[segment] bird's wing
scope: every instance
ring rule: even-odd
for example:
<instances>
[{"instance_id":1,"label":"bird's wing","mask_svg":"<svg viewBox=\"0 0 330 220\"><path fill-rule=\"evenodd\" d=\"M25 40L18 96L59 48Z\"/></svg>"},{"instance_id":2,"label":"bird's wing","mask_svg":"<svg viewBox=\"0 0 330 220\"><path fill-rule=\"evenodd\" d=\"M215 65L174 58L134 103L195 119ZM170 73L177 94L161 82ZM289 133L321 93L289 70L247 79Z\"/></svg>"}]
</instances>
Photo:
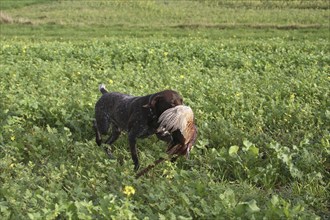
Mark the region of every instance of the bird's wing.
<instances>
[{"instance_id":1,"label":"bird's wing","mask_svg":"<svg viewBox=\"0 0 330 220\"><path fill-rule=\"evenodd\" d=\"M178 105L178 106L168 109L161 114L158 121L160 123L159 130L165 130L171 132L175 131L175 130L179 129L183 135L184 135L188 121L193 120L193 113L190 107L182 105Z\"/></svg>"}]
</instances>

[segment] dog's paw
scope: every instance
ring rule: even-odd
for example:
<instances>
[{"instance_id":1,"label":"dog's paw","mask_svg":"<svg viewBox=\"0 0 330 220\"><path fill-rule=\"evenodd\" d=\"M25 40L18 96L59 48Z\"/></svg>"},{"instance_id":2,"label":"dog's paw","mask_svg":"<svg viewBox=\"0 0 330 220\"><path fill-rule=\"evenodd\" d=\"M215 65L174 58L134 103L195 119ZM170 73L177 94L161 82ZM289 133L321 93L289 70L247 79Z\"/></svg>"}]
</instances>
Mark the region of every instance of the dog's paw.
<instances>
[{"instance_id":1,"label":"dog's paw","mask_svg":"<svg viewBox=\"0 0 330 220\"><path fill-rule=\"evenodd\" d=\"M138 163L134 165L134 172L137 172L139 170L140 166Z\"/></svg>"},{"instance_id":2,"label":"dog's paw","mask_svg":"<svg viewBox=\"0 0 330 220\"><path fill-rule=\"evenodd\" d=\"M167 132L164 128L162 129L158 129L156 133L159 135L163 136L167 136L171 134L168 130Z\"/></svg>"},{"instance_id":3,"label":"dog's paw","mask_svg":"<svg viewBox=\"0 0 330 220\"><path fill-rule=\"evenodd\" d=\"M165 131L161 134L163 136L167 136L171 134L169 133L171 132Z\"/></svg>"},{"instance_id":4,"label":"dog's paw","mask_svg":"<svg viewBox=\"0 0 330 220\"><path fill-rule=\"evenodd\" d=\"M108 148L105 149L107 156L108 156L110 160L115 160L116 159L113 155L110 149Z\"/></svg>"},{"instance_id":5,"label":"dog's paw","mask_svg":"<svg viewBox=\"0 0 330 220\"><path fill-rule=\"evenodd\" d=\"M170 132L164 129L166 128L163 127L159 127L156 131L156 133L162 135L160 136L165 136L170 135Z\"/></svg>"}]
</instances>

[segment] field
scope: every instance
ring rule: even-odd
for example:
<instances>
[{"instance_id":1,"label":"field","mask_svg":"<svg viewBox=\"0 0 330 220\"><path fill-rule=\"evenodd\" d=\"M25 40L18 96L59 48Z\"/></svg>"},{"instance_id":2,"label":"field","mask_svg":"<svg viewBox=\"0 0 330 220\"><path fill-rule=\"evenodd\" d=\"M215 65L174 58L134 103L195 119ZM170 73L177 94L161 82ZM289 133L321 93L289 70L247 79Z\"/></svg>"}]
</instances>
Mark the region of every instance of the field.
<instances>
[{"instance_id":1,"label":"field","mask_svg":"<svg viewBox=\"0 0 330 220\"><path fill-rule=\"evenodd\" d=\"M51 1L47 0L9 1L0 0L0 219L327 219L330 215L330 172L330 38L329 28L330 8L328 1L89 1ZM104 83L109 90L136 95L150 94L165 89L177 90L183 96L185 104L190 106L194 111L198 128L198 138L189 159L181 158L176 163L166 162L161 164L139 179L135 179L126 133L112 147L117 160L109 160L102 149L96 145L92 126L95 103L100 96L99 83ZM167 145L153 137L138 140L139 157L142 169L164 154Z\"/></svg>"}]
</instances>

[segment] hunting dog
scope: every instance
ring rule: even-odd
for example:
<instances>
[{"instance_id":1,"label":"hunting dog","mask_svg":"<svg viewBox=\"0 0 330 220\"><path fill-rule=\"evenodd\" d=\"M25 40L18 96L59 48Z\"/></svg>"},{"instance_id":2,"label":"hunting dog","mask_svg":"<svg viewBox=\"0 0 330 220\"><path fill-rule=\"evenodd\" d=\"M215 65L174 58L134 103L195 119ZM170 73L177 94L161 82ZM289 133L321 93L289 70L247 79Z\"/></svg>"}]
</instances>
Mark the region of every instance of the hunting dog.
<instances>
[{"instance_id":1,"label":"hunting dog","mask_svg":"<svg viewBox=\"0 0 330 220\"><path fill-rule=\"evenodd\" d=\"M111 125L111 134L105 142L106 144L110 145L116 141L120 135L122 131L126 131L128 134L128 140L135 171L139 169L139 163L136 144L137 138L145 138L151 135L156 134L158 138L169 143L172 138L170 134L166 133L157 133L157 129L159 125L158 119L161 114L168 109L183 104L182 98L176 91L170 90L166 90L153 94L138 97L116 92L108 92L103 84L98 87L102 95L95 105L95 116L94 127L96 135L96 143L100 146L102 142L101 135L106 135ZM111 158L112 156L110 151L106 148L106 152Z\"/></svg>"}]
</instances>

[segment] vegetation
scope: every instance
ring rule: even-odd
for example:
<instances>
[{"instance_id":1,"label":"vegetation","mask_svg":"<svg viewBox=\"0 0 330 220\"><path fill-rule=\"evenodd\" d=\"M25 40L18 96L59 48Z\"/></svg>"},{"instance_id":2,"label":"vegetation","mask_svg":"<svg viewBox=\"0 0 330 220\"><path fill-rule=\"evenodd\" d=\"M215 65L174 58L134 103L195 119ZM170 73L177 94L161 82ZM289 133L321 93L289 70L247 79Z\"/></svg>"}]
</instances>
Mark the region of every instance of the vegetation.
<instances>
[{"instance_id":1,"label":"vegetation","mask_svg":"<svg viewBox=\"0 0 330 220\"><path fill-rule=\"evenodd\" d=\"M126 2L84 1L1 1L0 88L0 219L262 219L326 219L329 215L330 125L329 92L330 82L329 3L325 1L143 1ZM179 91L184 98L184 102L194 110L198 127L198 139L189 160L183 158L174 163L167 162L158 166L139 179L135 179L126 135L122 135L113 147L117 160L109 160L95 142L93 129L94 105L100 95L98 83L104 83L109 90L138 95L148 94L168 88ZM165 144L153 137L138 141L139 155L142 168L150 164L166 151Z\"/></svg>"}]
</instances>

